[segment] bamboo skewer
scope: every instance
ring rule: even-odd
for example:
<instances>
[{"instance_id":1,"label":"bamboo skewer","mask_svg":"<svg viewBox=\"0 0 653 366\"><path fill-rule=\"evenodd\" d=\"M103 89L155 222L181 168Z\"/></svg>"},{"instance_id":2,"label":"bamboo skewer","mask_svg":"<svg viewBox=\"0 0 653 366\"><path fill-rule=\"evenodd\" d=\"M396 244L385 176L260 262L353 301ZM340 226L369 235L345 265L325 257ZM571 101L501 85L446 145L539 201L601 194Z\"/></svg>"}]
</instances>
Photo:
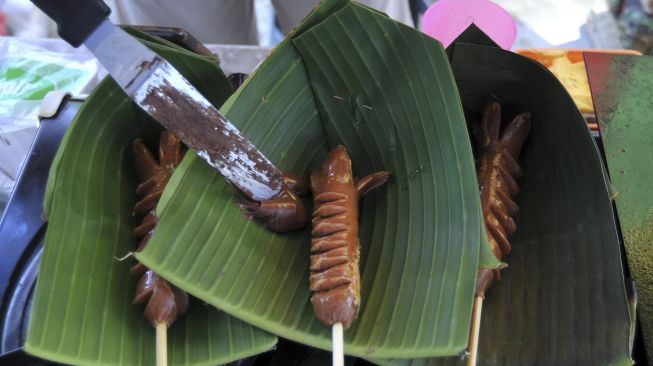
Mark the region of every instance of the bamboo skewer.
<instances>
[{"instance_id":1,"label":"bamboo skewer","mask_svg":"<svg viewBox=\"0 0 653 366\"><path fill-rule=\"evenodd\" d=\"M333 356L332 366L344 366L343 332L343 327L342 323L335 323L332 327L332 349Z\"/></svg>"},{"instance_id":2,"label":"bamboo skewer","mask_svg":"<svg viewBox=\"0 0 653 366\"><path fill-rule=\"evenodd\" d=\"M167 366L167 323L157 323L156 328L156 366Z\"/></svg>"},{"instance_id":3,"label":"bamboo skewer","mask_svg":"<svg viewBox=\"0 0 653 366\"><path fill-rule=\"evenodd\" d=\"M508 239L516 230L516 225L510 216L515 215L518 210L518 205L512 199L520 192L516 180L520 178L523 172L517 163L520 152L527 137L531 126L531 113L523 113L514 118L501 132L501 106L496 102L490 102L484 109L480 128L474 134L479 150L477 169L483 214L490 249L496 258L500 260L511 251L511 246ZM476 366L483 300L487 291L500 277L499 269L482 269L477 272L476 291L472 315L472 321L469 340L467 366Z\"/></svg>"},{"instance_id":4,"label":"bamboo skewer","mask_svg":"<svg viewBox=\"0 0 653 366\"><path fill-rule=\"evenodd\" d=\"M481 317L482 311L483 297L477 296L475 299L473 307L471 329L468 348L469 355L468 358L467 366L476 366L478 345L479 340Z\"/></svg>"}]
</instances>

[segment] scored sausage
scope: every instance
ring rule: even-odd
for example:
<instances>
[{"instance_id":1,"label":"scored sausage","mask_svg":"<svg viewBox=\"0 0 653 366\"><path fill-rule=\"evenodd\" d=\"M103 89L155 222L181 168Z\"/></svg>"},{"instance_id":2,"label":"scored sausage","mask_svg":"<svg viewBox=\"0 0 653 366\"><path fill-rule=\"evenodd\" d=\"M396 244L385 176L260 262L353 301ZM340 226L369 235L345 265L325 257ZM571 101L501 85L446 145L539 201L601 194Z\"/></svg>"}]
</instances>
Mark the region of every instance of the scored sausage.
<instances>
[{"instance_id":1,"label":"scored sausage","mask_svg":"<svg viewBox=\"0 0 653 366\"><path fill-rule=\"evenodd\" d=\"M344 146L338 146L330 152L321 169L311 174L311 188L314 198L314 206L312 220L312 233L310 267L310 289L314 292L311 299L316 318L329 327L336 323L342 323L344 329L349 328L356 317L360 306L360 283L359 262L360 252L358 236L358 209L359 199L372 189L381 186L388 180L390 173L385 171L372 174L358 180L353 179L351 160Z\"/></svg>"},{"instance_id":2,"label":"scored sausage","mask_svg":"<svg viewBox=\"0 0 653 366\"><path fill-rule=\"evenodd\" d=\"M486 107L483 114L480 132L475 134L476 140L479 150L477 168L483 216L485 222L489 245L496 258L500 260L512 250L508 238L516 231L516 226L512 218L519 209L513 198L519 194L520 190L516 180L522 177L522 171L517 162L522 148L530 129L531 123L531 113L523 113L514 118L504 129L500 135L501 121L501 109L499 103L491 102ZM484 297L486 292L492 285L494 281L500 279L500 273L498 269L483 269L477 272L476 296Z\"/></svg>"}]
</instances>

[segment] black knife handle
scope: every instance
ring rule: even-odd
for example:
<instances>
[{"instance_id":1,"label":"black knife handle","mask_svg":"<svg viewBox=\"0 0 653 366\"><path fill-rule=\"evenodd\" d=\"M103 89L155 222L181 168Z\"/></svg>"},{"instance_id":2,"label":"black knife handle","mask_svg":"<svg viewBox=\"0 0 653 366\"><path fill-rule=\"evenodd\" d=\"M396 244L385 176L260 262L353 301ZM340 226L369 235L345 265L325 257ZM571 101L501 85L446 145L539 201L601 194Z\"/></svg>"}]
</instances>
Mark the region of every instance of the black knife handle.
<instances>
[{"instance_id":1,"label":"black knife handle","mask_svg":"<svg viewBox=\"0 0 653 366\"><path fill-rule=\"evenodd\" d=\"M57 23L59 36L74 47L79 47L94 30L100 25L102 21L108 17L111 11L109 7L101 0L30 0L47 15Z\"/></svg>"}]
</instances>

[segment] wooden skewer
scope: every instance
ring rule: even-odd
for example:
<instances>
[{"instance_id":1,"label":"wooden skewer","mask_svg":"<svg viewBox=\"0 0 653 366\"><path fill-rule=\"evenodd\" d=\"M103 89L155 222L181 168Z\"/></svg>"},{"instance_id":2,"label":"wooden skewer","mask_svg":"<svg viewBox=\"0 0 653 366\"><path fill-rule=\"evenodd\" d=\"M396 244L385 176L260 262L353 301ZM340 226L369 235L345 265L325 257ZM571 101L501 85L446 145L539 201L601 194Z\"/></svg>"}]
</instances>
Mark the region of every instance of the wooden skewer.
<instances>
[{"instance_id":1,"label":"wooden skewer","mask_svg":"<svg viewBox=\"0 0 653 366\"><path fill-rule=\"evenodd\" d=\"M469 344L468 348L469 354L467 366L476 366L478 345L479 339L481 318L483 299L484 298L478 295L475 299L473 308L472 317L471 331L469 340Z\"/></svg>"},{"instance_id":2,"label":"wooden skewer","mask_svg":"<svg viewBox=\"0 0 653 366\"><path fill-rule=\"evenodd\" d=\"M344 366L343 331L343 327L342 323L335 323L332 327L332 345L333 359L332 366Z\"/></svg>"},{"instance_id":3,"label":"wooden skewer","mask_svg":"<svg viewBox=\"0 0 653 366\"><path fill-rule=\"evenodd\" d=\"M167 366L167 325L164 321L164 323L158 323L156 326L156 366Z\"/></svg>"}]
</instances>

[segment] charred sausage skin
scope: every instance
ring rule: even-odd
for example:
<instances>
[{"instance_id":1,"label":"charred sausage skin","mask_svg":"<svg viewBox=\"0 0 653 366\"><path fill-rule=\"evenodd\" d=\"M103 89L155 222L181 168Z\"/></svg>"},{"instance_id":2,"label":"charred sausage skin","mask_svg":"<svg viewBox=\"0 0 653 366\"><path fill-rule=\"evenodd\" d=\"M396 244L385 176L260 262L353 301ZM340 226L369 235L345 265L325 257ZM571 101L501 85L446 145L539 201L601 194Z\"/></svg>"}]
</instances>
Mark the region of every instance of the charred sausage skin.
<instances>
[{"instance_id":1,"label":"charred sausage skin","mask_svg":"<svg viewBox=\"0 0 653 366\"><path fill-rule=\"evenodd\" d=\"M314 293L311 298L316 318L329 327L336 323L342 323L344 329L348 329L357 315L360 305L360 279L359 266L360 250L358 236L358 206L360 198L372 189L382 185L388 180L390 173L385 171L372 174L356 181L353 176L351 160L344 146L338 146L330 152L321 169L311 174L311 188L314 198L314 205L312 218L310 270L310 288Z\"/></svg>"},{"instance_id":2,"label":"charred sausage skin","mask_svg":"<svg viewBox=\"0 0 653 366\"><path fill-rule=\"evenodd\" d=\"M499 104L491 101L486 107L483 113L480 133L476 135L476 141L479 148L477 167L482 210L487 232L490 248L499 261L511 251L511 246L508 239L515 231L516 227L512 217L520 210L513 199L520 191L517 181L523 174L518 162L519 155L530 129L531 123L531 117L529 113L523 113L514 118L504 129L500 135L501 121L501 109ZM484 269L477 272L476 296L484 297L485 293L500 276L499 269Z\"/></svg>"},{"instance_id":3,"label":"charred sausage skin","mask_svg":"<svg viewBox=\"0 0 653 366\"><path fill-rule=\"evenodd\" d=\"M145 215L140 224L134 231L135 236L140 240L137 251L143 250L153 234L158 222L155 210L157 204L174 170L180 163L183 155L181 142L171 132L163 131L160 136L159 153L158 161L141 139L135 140L132 146L135 165L140 184L135 191L140 200L135 204L134 214ZM176 287L139 262L129 270L132 275L140 277L136 290L133 303L138 304L147 303L145 308L144 315L153 326L160 323L166 323L168 327L176 320L177 316L184 314L187 310L189 301L188 294Z\"/></svg>"}]
</instances>

